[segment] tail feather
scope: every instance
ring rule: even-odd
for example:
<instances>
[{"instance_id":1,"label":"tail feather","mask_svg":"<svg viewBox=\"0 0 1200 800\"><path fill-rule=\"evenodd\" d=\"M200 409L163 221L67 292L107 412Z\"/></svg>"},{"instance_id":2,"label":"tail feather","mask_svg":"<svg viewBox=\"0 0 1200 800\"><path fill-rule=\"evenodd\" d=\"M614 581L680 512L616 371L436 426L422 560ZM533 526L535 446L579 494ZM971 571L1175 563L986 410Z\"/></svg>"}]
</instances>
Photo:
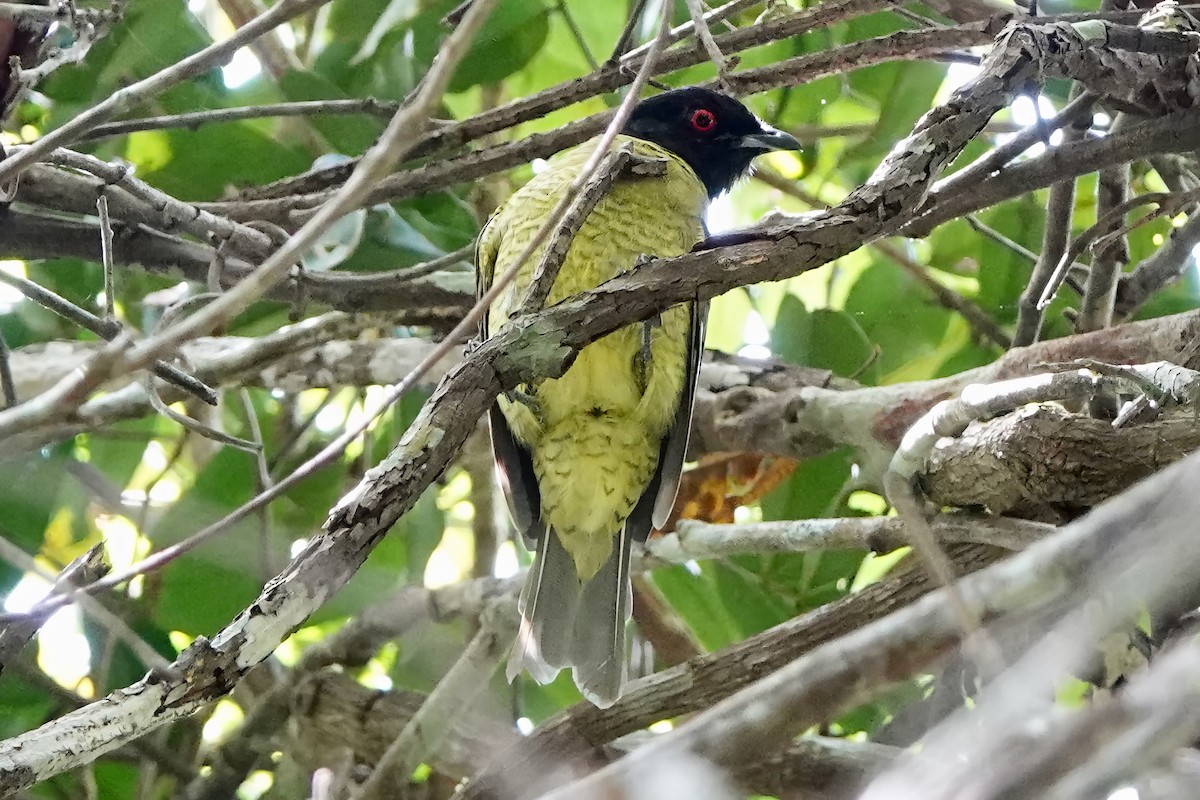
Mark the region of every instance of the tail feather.
<instances>
[{"instance_id":1,"label":"tail feather","mask_svg":"<svg viewBox=\"0 0 1200 800\"><path fill-rule=\"evenodd\" d=\"M605 708L613 704L620 695L626 673L625 628L631 612L630 559L632 537L628 533L627 526L622 526L618 542L608 560L592 579L584 584L575 614L570 658L575 683L586 698L598 707Z\"/></svg>"},{"instance_id":2,"label":"tail feather","mask_svg":"<svg viewBox=\"0 0 1200 800\"><path fill-rule=\"evenodd\" d=\"M585 697L599 708L609 707L619 696L626 676L625 628L631 612L630 562L632 538L624 526L610 557L593 578L580 584L574 563L552 530L545 530L538 541L538 552L519 599L521 618L520 630L507 664L506 675L511 683L524 668L540 685L551 682L562 668L572 666L574 681Z\"/></svg>"},{"instance_id":3,"label":"tail feather","mask_svg":"<svg viewBox=\"0 0 1200 800\"><path fill-rule=\"evenodd\" d=\"M569 666L573 626L580 595L580 583L572 560L553 531L545 528L538 541L538 552L518 601L518 608L522 618L518 635L508 662L506 674L510 683L525 668L540 685L553 681L562 667Z\"/></svg>"}]
</instances>

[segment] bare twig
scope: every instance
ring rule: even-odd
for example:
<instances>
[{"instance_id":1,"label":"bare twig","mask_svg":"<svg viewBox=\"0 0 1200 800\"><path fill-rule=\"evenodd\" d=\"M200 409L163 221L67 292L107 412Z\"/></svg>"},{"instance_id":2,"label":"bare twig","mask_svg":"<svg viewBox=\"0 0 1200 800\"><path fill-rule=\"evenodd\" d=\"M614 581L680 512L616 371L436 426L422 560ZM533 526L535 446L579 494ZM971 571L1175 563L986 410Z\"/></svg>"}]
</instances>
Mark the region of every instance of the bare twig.
<instances>
[{"instance_id":1,"label":"bare twig","mask_svg":"<svg viewBox=\"0 0 1200 800\"><path fill-rule=\"evenodd\" d=\"M0 331L0 392L3 396L5 408L11 408L19 402L10 359L11 353L6 340L2 331Z\"/></svg>"},{"instance_id":2,"label":"bare twig","mask_svg":"<svg viewBox=\"0 0 1200 800\"><path fill-rule=\"evenodd\" d=\"M101 195L97 200L97 206L101 235L101 260L103 272L103 287L105 307L105 320L115 321L115 286L113 256L113 233L109 214L107 197Z\"/></svg>"},{"instance_id":3,"label":"bare twig","mask_svg":"<svg viewBox=\"0 0 1200 800\"><path fill-rule=\"evenodd\" d=\"M1174 213L1179 209L1197 201L1200 196L1200 189L1181 194L1168 193L1146 193L1116 204L1103 213L1095 224L1073 240L1062 256L1041 294L1038 305L1042 309L1051 302L1062 283L1071 263L1094 242L1114 236L1123 235L1130 230L1162 216ZM1149 212L1130 225L1123 224L1124 216L1135 207L1157 203L1158 208Z\"/></svg>"},{"instance_id":4,"label":"bare twig","mask_svg":"<svg viewBox=\"0 0 1200 800\"><path fill-rule=\"evenodd\" d=\"M1128 245L1124 230L1113 230L1120 225L1118 219L1106 232L1112 235L1099 234L1105 239L1103 245L1095 248L1078 317L1075 323L1075 331L1082 332L1101 329L1112 324L1118 280L1124 265L1129 259ZM1097 218L1106 218L1109 212L1125 201L1128 192L1129 170L1125 164L1100 170L1097 183ZM1119 114L1113 128L1118 130L1126 117Z\"/></svg>"},{"instance_id":5,"label":"bare twig","mask_svg":"<svg viewBox=\"0 0 1200 800\"><path fill-rule=\"evenodd\" d=\"M705 17L705 11L702 0L684 0L690 14L697 38L717 71L718 83L724 92L732 95L733 91L728 76L728 65L724 56L715 42Z\"/></svg>"},{"instance_id":6,"label":"bare twig","mask_svg":"<svg viewBox=\"0 0 1200 800\"><path fill-rule=\"evenodd\" d=\"M73 589L78 575L71 571L71 566L77 566L80 571L93 573L85 577L94 577L95 573L107 571L103 553L93 548L82 562L73 562L57 576L20 548L0 535L0 558L22 571L32 573L52 583L56 592ZM82 610L98 624L126 645L146 668L161 672L169 669L169 662L130 627L127 622L101 604L96 598L86 597L80 603Z\"/></svg>"},{"instance_id":7,"label":"bare twig","mask_svg":"<svg viewBox=\"0 0 1200 800\"><path fill-rule=\"evenodd\" d=\"M396 787L407 783L416 767L437 749L455 722L474 702L477 695L486 688L503 652L509 647L516 630L516 620L511 605L489 605L482 616L480 628L460 657L387 749L358 795L358 800L382 800L391 796Z\"/></svg>"},{"instance_id":8,"label":"bare twig","mask_svg":"<svg viewBox=\"0 0 1200 800\"><path fill-rule=\"evenodd\" d=\"M1067 179L1091 173L1108 166L1133 161L1155 154L1182 152L1195 149L1200 142L1200 135L1193 135L1200 117L1192 112L1178 112L1131 126L1125 131L1076 143L1069 147L1059 146L1039 156L1011 165L994 176L972 187L946 195L934 190L917 218L903 227L903 234L921 238L939 224Z\"/></svg>"},{"instance_id":9,"label":"bare twig","mask_svg":"<svg viewBox=\"0 0 1200 800\"><path fill-rule=\"evenodd\" d=\"M1018 301L1018 316L1012 345L1018 347L1030 345L1038 339L1042 325L1043 307L1039 301L1045 289L1051 282L1068 244L1074 211L1075 189L1075 179L1059 181L1051 187L1047 206L1041 251L1029 280ZM1063 137L1063 146L1067 147L1083 138L1084 131L1075 125L1067 129ZM1074 263L1073 256L1067 263Z\"/></svg>"},{"instance_id":10,"label":"bare twig","mask_svg":"<svg viewBox=\"0 0 1200 800\"><path fill-rule=\"evenodd\" d=\"M66 566L53 582L53 593L68 590L79 584L91 583L103 577L110 569L102 544L98 544ZM15 658L49 617L49 613L31 613L16 620L0 625L0 672ZM0 537L6 550L16 547Z\"/></svg>"},{"instance_id":11,"label":"bare twig","mask_svg":"<svg viewBox=\"0 0 1200 800\"><path fill-rule=\"evenodd\" d=\"M862 549L874 552L888 552L910 544L904 530L903 521L896 517L870 517L866 518L814 519L737 524L715 524L682 519L675 532L650 538L646 544L647 556L673 563L746 554L766 554L784 552L810 552L839 549ZM932 530L939 543L978 543L1019 550L1049 535L1055 526L1020 519L952 513L938 515L932 521Z\"/></svg>"},{"instance_id":12,"label":"bare twig","mask_svg":"<svg viewBox=\"0 0 1200 800\"><path fill-rule=\"evenodd\" d=\"M562 17L590 68L595 71L599 65L587 42L585 37L567 3L563 0L557 0L556 9Z\"/></svg>"},{"instance_id":13,"label":"bare twig","mask_svg":"<svg viewBox=\"0 0 1200 800\"><path fill-rule=\"evenodd\" d=\"M44 135L28 148L19 151L0 162L0 182L12 178L56 148L70 144L85 132L147 99L156 96L171 86L198 75L225 62L236 50L290 19L323 4L326 0L281 0L257 18L241 28L225 41L214 44L144 79L119 89L98 104L74 117L61 127Z\"/></svg>"},{"instance_id":14,"label":"bare twig","mask_svg":"<svg viewBox=\"0 0 1200 800\"><path fill-rule=\"evenodd\" d=\"M1130 273L1122 278L1118 286L1114 312L1119 319L1126 319L1136 311L1149 297L1181 276L1194 261L1193 251L1196 245L1200 243L1200 214L1191 213L1184 224L1171 230L1169 238L1155 253L1144 260Z\"/></svg>"},{"instance_id":15,"label":"bare twig","mask_svg":"<svg viewBox=\"0 0 1200 800\"><path fill-rule=\"evenodd\" d=\"M627 53L648 0L635 0L628 13L626 23L614 46L613 50L606 64L611 65L618 63Z\"/></svg>"},{"instance_id":16,"label":"bare twig","mask_svg":"<svg viewBox=\"0 0 1200 800\"><path fill-rule=\"evenodd\" d=\"M242 107L213 109L186 113L139 118L101 124L79 137L78 141L90 141L142 131L182 128L193 129L209 124L216 124L271 117L346 115L358 114L388 118L394 115L400 106L395 101L384 101L373 98L351 99L285 102Z\"/></svg>"},{"instance_id":17,"label":"bare twig","mask_svg":"<svg viewBox=\"0 0 1200 800\"><path fill-rule=\"evenodd\" d=\"M59 148L45 156L48 163L72 168L94 175L104 182L104 186L117 186L148 208L150 222L154 227L172 231L177 229L201 237L214 236L248 258L258 259L268 253L273 245L271 237L260 230L219 216L191 204L180 201L134 177L129 166L109 163L93 156ZM126 211L113 209L119 217ZM14 148L14 152L21 152L21 148ZM111 251L111 237L107 245ZM107 205L109 201L101 195Z\"/></svg>"},{"instance_id":18,"label":"bare twig","mask_svg":"<svg viewBox=\"0 0 1200 800\"><path fill-rule=\"evenodd\" d=\"M124 329L114 318L102 319L30 280L0 270L0 281L17 289L29 299L111 342L123 334ZM155 375L211 405L217 405L217 396L215 390L171 364L157 360L151 369Z\"/></svg>"},{"instance_id":19,"label":"bare twig","mask_svg":"<svg viewBox=\"0 0 1200 800\"><path fill-rule=\"evenodd\" d=\"M1029 126L1004 143L962 169L939 182L934 190L943 196L959 191L968 191L980 181L994 174L1025 151L1042 141L1048 132L1071 126L1076 128L1090 125L1092 109L1097 99L1096 95L1084 90L1071 100L1058 114L1036 126Z\"/></svg>"}]
</instances>

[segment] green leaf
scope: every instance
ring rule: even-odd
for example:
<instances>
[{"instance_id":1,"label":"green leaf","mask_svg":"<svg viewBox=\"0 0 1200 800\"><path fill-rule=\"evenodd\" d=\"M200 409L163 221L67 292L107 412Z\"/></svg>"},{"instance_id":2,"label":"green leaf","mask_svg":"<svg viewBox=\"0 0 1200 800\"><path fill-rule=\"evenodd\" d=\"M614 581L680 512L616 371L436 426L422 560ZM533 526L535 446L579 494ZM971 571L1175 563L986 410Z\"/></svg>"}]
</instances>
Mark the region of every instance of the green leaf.
<instances>
[{"instance_id":1,"label":"green leaf","mask_svg":"<svg viewBox=\"0 0 1200 800\"><path fill-rule=\"evenodd\" d=\"M844 158L850 161L876 162L889 152L893 145L907 136L920 118L931 106L945 76L946 68L940 64L928 62L908 62L882 65L852 72L851 83L856 89L870 95L881 103L873 133L847 152Z\"/></svg>"},{"instance_id":2,"label":"green leaf","mask_svg":"<svg viewBox=\"0 0 1200 800\"><path fill-rule=\"evenodd\" d=\"M755 635L784 621L791 617L790 603L784 602L776 595L767 590L759 573L762 561L756 557L737 557L726 562L705 562L701 567L702 571L711 576L724 609L738 629L740 639Z\"/></svg>"},{"instance_id":3,"label":"green leaf","mask_svg":"<svg viewBox=\"0 0 1200 800\"><path fill-rule=\"evenodd\" d=\"M861 275L850 291L844 308L862 327L865 333L880 349L880 356L868 372L877 376L886 376L916 359L938 352L950 321L950 313L935 304L924 289L889 263L878 262ZM909 379L931 376L940 360L923 375L910 375Z\"/></svg>"},{"instance_id":4,"label":"green leaf","mask_svg":"<svg viewBox=\"0 0 1200 800\"><path fill-rule=\"evenodd\" d=\"M51 697L18 677L6 672L0 682L0 739L7 739L34 729L47 720L55 704Z\"/></svg>"},{"instance_id":5,"label":"green leaf","mask_svg":"<svg viewBox=\"0 0 1200 800\"><path fill-rule=\"evenodd\" d=\"M740 639L739 627L725 608L716 587L712 569L700 569L700 574L694 574L686 567L675 565L655 570L652 575L654 584L693 632L702 646L709 651L716 650Z\"/></svg>"},{"instance_id":6,"label":"green leaf","mask_svg":"<svg viewBox=\"0 0 1200 800\"><path fill-rule=\"evenodd\" d=\"M835 451L815 458L807 459L797 466L791 476L760 501L764 521L838 516L840 509L833 504L851 474L854 456L849 449Z\"/></svg>"},{"instance_id":7,"label":"green leaf","mask_svg":"<svg viewBox=\"0 0 1200 800\"><path fill-rule=\"evenodd\" d=\"M0 522L0 535L29 554L36 554L41 550L45 533L51 519L57 510L66 472L62 449L55 449L48 452L0 462L0 509L4 510ZM6 593L21 577L23 570L11 568L6 562L0 562L0 595Z\"/></svg>"},{"instance_id":8,"label":"green leaf","mask_svg":"<svg viewBox=\"0 0 1200 800\"><path fill-rule=\"evenodd\" d=\"M103 473L119 488L125 488L142 460L149 442L159 433L158 420L152 416L142 419L125 421L115 424L110 430L117 435L101 435L91 434L80 438L80 446L86 451L89 463Z\"/></svg>"},{"instance_id":9,"label":"green leaf","mask_svg":"<svg viewBox=\"0 0 1200 800\"><path fill-rule=\"evenodd\" d=\"M856 374L870 359L873 350L869 339L853 317L844 311L818 308L810 313L799 298L790 293L784 295L780 303L771 337L771 350L785 360L797 365L828 369L839 375L848 376Z\"/></svg>"},{"instance_id":10,"label":"green leaf","mask_svg":"<svg viewBox=\"0 0 1200 800\"><path fill-rule=\"evenodd\" d=\"M450 92L460 92L476 85L494 83L523 68L545 43L549 29L547 10L540 0L502 0L491 13L486 25L468 53L459 64L449 88Z\"/></svg>"},{"instance_id":11,"label":"green leaf","mask_svg":"<svg viewBox=\"0 0 1200 800\"><path fill-rule=\"evenodd\" d=\"M264 539L257 515L234 525L218 539L178 558L161 571L156 588L151 619L163 630L178 630L191 635L210 634L222 627L257 595L262 583L289 559L290 542L280 538ZM176 543L223 517L255 494L256 474L251 454L226 447L218 453L196 478L194 483L148 532L157 549Z\"/></svg>"},{"instance_id":12,"label":"green leaf","mask_svg":"<svg viewBox=\"0 0 1200 800\"><path fill-rule=\"evenodd\" d=\"M369 147L383 130L384 121L365 115L318 114L306 118L330 144L336 152L347 154L361 153ZM350 96L327 78L314 72L290 70L282 76L279 85L286 98L291 101L302 101L344 99Z\"/></svg>"}]
</instances>

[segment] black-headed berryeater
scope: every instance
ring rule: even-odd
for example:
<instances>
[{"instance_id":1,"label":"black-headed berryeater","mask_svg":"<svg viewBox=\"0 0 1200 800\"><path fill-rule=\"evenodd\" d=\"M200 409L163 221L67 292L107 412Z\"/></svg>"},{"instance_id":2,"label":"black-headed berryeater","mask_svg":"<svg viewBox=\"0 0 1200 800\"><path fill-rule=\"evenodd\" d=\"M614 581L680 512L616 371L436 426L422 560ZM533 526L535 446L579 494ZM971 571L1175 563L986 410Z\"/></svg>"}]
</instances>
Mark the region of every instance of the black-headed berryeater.
<instances>
[{"instance_id":1,"label":"black-headed berryeater","mask_svg":"<svg viewBox=\"0 0 1200 800\"><path fill-rule=\"evenodd\" d=\"M686 451L695 385L703 350L707 303L691 302L665 309L656 319L624 327L583 348L563 376L523 386L499 399L489 414L494 452L514 523L536 556L520 598L521 628L507 668L510 681L524 668L540 683L547 683L568 665L586 699L605 707L618 698L625 678L625 627L632 607L629 577L631 545L665 522L674 502ZM796 139L764 124L736 99L706 89L688 88L663 93L637 103L614 146L627 146L636 157L662 160L667 168L655 175L622 174L579 227L546 300L547 306L586 291L632 268L641 256L672 257L686 253L703 238L707 204L748 173L754 157L770 150L799 148ZM596 146L594 140L561 153L495 212L480 235L477 254L480 294L519 256L579 173ZM516 278L490 308L480 333L485 337L496 332L520 306L541 256L539 249L520 267Z\"/></svg>"}]
</instances>

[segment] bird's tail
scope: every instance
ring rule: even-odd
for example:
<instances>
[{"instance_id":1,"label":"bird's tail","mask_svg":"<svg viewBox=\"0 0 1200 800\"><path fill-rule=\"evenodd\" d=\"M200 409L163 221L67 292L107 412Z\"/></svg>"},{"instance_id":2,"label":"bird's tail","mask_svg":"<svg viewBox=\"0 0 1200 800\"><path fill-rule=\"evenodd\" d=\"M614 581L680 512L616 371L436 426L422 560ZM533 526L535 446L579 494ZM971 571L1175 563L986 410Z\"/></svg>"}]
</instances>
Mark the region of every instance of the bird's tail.
<instances>
[{"instance_id":1,"label":"bird's tail","mask_svg":"<svg viewBox=\"0 0 1200 800\"><path fill-rule=\"evenodd\" d=\"M625 627L631 612L630 561L631 539L623 528L607 561L591 579L581 582L577 576L575 565L553 530L546 530L539 540L538 551L520 598L521 627L507 665L506 674L510 682L525 668L541 685L551 682L562 668L573 667L573 679L583 695L597 707L609 707L619 697L625 678Z\"/></svg>"}]
</instances>

